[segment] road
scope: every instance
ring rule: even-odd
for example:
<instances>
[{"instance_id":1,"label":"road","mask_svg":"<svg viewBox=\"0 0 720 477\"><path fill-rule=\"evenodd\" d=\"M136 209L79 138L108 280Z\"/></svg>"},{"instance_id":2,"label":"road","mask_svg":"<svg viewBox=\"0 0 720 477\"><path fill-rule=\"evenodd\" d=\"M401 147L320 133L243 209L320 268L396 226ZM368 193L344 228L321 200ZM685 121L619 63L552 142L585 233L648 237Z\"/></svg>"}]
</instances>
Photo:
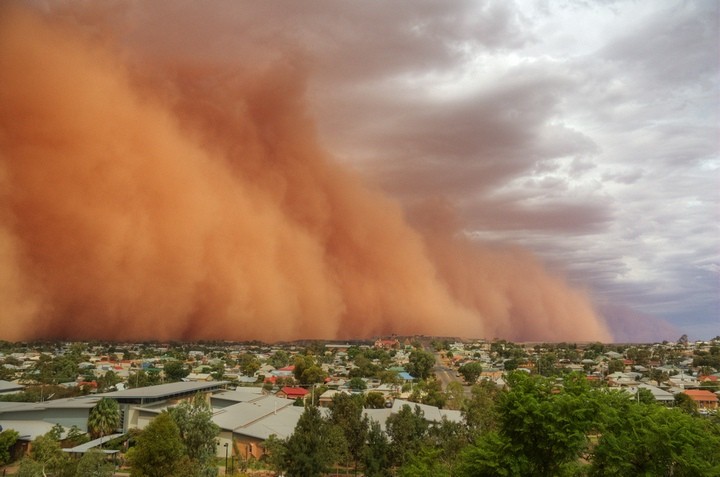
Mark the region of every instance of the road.
<instances>
[{"instance_id":1,"label":"road","mask_svg":"<svg viewBox=\"0 0 720 477\"><path fill-rule=\"evenodd\" d=\"M454 370L443 365L437 365L432 369L437 378L441 383L443 389L446 389L448 384L453 381L457 381L462 383L462 379L455 376L455 370Z\"/></svg>"},{"instance_id":2,"label":"road","mask_svg":"<svg viewBox=\"0 0 720 477\"><path fill-rule=\"evenodd\" d=\"M442 358L440 353L434 353L436 358L436 363L432 370L437 378L440 382L443 390L447 390L447 385L451 382L458 382L462 384L465 397L469 399L472 395L472 387L466 384L461 376L457 376L457 371L449 366Z\"/></svg>"}]
</instances>

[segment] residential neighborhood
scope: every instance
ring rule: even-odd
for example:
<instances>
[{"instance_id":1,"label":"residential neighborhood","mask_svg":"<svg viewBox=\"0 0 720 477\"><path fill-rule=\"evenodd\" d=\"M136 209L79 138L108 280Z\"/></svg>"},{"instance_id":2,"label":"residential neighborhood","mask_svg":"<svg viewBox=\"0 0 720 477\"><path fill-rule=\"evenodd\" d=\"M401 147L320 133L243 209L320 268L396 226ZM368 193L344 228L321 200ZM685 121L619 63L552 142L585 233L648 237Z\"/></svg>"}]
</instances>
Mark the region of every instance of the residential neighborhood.
<instances>
[{"instance_id":1,"label":"residential neighborhood","mask_svg":"<svg viewBox=\"0 0 720 477\"><path fill-rule=\"evenodd\" d=\"M523 343L445 338L391 336L369 341L288 343L284 344L206 342L202 343L0 343L0 425L3 431L14 431L17 437L4 456L5 472L17 470L18 463L32 455L33 443L50 434L55 436L64 453L80 456L94 449L102 450L117 472L129 471L125 457L138 432L142 433L158 416L184 403L200 400L206 406L216 433L213 450L218 468L227 473L274 471L270 455L275 441L290 441L308 406L317 407L321 418L330 419L335 403L352 398L361 403L361 417L387 434L393 421L407 409L416 411L429 428L451 425L469 425L472 402L481 387L495 395L508 392L521 374L546 380L555 389L561 389L569 376L582 376L586 386L609 393L621 393L627 401L643 402L684 411L719 426L717 412L720 393L720 338L704 342L679 341L648 344L559 343ZM94 407L108 399L116 402L119 416L116 426L98 439L89 423Z\"/></svg>"}]
</instances>

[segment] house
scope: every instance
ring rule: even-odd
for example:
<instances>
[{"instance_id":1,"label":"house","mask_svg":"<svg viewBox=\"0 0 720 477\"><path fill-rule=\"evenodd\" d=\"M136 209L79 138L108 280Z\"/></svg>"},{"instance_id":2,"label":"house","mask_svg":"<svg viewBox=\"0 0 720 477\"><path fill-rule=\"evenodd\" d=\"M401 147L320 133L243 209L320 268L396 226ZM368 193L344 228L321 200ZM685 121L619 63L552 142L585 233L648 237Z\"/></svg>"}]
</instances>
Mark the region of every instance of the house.
<instances>
[{"instance_id":1,"label":"house","mask_svg":"<svg viewBox=\"0 0 720 477\"><path fill-rule=\"evenodd\" d=\"M122 429L125 433L130 428L142 429L158 414L163 410L182 402L191 400L199 393L209 396L213 392L223 390L229 382L223 381L215 381L207 382L200 381L196 382L177 382L139 388L135 388L93 395L98 398L107 397L115 400L120 404L122 423Z\"/></svg>"},{"instance_id":2,"label":"house","mask_svg":"<svg viewBox=\"0 0 720 477\"><path fill-rule=\"evenodd\" d=\"M633 395L636 395L640 389L645 389L651 392L656 402L669 406L671 406L675 403L674 395L670 392L664 390L655 386L647 384L640 384L635 387L628 387L627 391Z\"/></svg>"},{"instance_id":3,"label":"house","mask_svg":"<svg viewBox=\"0 0 720 477\"><path fill-rule=\"evenodd\" d=\"M278 377L294 377L294 373L295 367L294 365L290 365L279 369L277 369L271 372L272 375Z\"/></svg>"},{"instance_id":4,"label":"house","mask_svg":"<svg viewBox=\"0 0 720 477\"><path fill-rule=\"evenodd\" d=\"M87 422L90 411L100 398L95 395L61 399L35 403L19 402L0 402L0 424L5 429L16 429L22 436L27 436L27 440L31 440L49 430L54 424L59 424L65 428L76 426L83 432L87 431Z\"/></svg>"},{"instance_id":5,"label":"house","mask_svg":"<svg viewBox=\"0 0 720 477\"><path fill-rule=\"evenodd\" d=\"M377 339L374 344L375 349L376 348L385 349L392 349L399 348L400 344L398 340L396 339L385 340L381 339Z\"/></svg>"},{"instance_id":6,"label":"house","mask_svg":"<svg viewBox=\"0 0 720 477\"><path fill-rule=\"evenodd\" d=\"M344 390L329 389L320 395L318 403L319 407L330 407L334 398L338 394L350 394Z\"/></svg>"},{"instance_id":7,"label":"house","mask_svg":"<svg viewBox=\"0 0 720 477\"><path fill-rule=\"evenodd\" d=\"M260 459L264 453L262 443L272 435L282 439L288 437L292 434L299 419L304 411L303 407L293 406L293 401L269 395L264 395L248 401L240 402L221 409L214 413L212 420L221 429L218 438L218 457L224 456L224 449L226 445L232 447L232 454L244 460L251 458Z\"/></svg>"},{"instance_id":8,"label":"house","mask_svg":"<svg viewBox=\"0 0 720 477\"><path fill-rule=\"evenodd\" d=\"M275 395L281 398L297 400L295 399L301 399L305 397L310 392L304 388L292 387L284 387Z\"/></svg>"},{"instance_id":9,"label":"house","mask_svg":"<svg viewBox=\"0 0 720 477\"><path fill-rule=\"evenodd\" d=\"M213 376L209 373L190 373L182 380L188 382L206 382L213 381Z\"/></svg>"},{"instance_id":10,"label":"house","mask_svg":"<svg viewBox=\"0 0 720 477\"><path fill-rule=\"evenodd\" d=\"M669 377L668 381L671 386L683 389L695 388L699 387L699 383L697 379L693 376L688 375L681 372L681 373Z\"/></svg>"},{"instance_id":11,"label":"house","mask_svg":"<svg viewBox=\"0 0 720 477\"><path fill-rule=\"evenodd\" d=\"M714 410L718 409L718 396L712 392L707 390L694 389L682 391L687 395L698 405L698 409L703 410Z\"/></svg>"}]
</instances>

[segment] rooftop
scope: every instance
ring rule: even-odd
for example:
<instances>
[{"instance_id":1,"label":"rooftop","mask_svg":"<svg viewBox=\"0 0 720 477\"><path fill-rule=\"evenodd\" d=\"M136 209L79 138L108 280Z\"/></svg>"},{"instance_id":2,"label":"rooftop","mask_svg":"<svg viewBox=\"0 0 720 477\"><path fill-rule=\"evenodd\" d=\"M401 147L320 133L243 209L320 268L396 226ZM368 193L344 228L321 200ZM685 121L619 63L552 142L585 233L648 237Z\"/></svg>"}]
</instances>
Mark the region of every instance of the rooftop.
<instances>
[{"instance_id":1,"label":"rooftop","mask_svg":"<svg viewBox=\"0 0 720 477\"><path fill-rule=\"evenodd\" d=\"M122 402L139 404L171 398L184 396L198 392L205 391L211 391L223 389L228 382L224 381L215 381L211 382L177 382L145 387L128 389L101 394L97 394L97 396L109 397Z\"/></svg>"}]
</instances>

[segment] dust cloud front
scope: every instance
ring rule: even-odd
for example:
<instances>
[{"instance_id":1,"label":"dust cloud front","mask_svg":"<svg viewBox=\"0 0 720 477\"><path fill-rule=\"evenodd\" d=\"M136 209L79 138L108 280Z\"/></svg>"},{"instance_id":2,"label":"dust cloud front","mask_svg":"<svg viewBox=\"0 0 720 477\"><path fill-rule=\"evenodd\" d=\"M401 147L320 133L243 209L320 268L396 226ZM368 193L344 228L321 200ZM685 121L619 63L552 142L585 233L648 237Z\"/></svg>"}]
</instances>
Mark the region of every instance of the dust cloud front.
<instances>
[{"instance_id":1,"label":"dust cloud front","mask_svg":"<svg viewBox=\"0 0 720 477\"><path fill-rule=\"evenodd\" d=\"M481 247L456 235L456 224L410 226L399 204L338 165L319 143L305 100L303 55L257 61L237 67L171 61L149 64L129 60L111 41L65 22L15 7L0 8L0 321L0 340L47 338L132 340L256 339L272 341L302 338L351 338L393 333L538 340L609 340L611 336L583 293L568 287L561 278L550 275L530 253L519 249Z\"/></svg>"}]
</instances>

